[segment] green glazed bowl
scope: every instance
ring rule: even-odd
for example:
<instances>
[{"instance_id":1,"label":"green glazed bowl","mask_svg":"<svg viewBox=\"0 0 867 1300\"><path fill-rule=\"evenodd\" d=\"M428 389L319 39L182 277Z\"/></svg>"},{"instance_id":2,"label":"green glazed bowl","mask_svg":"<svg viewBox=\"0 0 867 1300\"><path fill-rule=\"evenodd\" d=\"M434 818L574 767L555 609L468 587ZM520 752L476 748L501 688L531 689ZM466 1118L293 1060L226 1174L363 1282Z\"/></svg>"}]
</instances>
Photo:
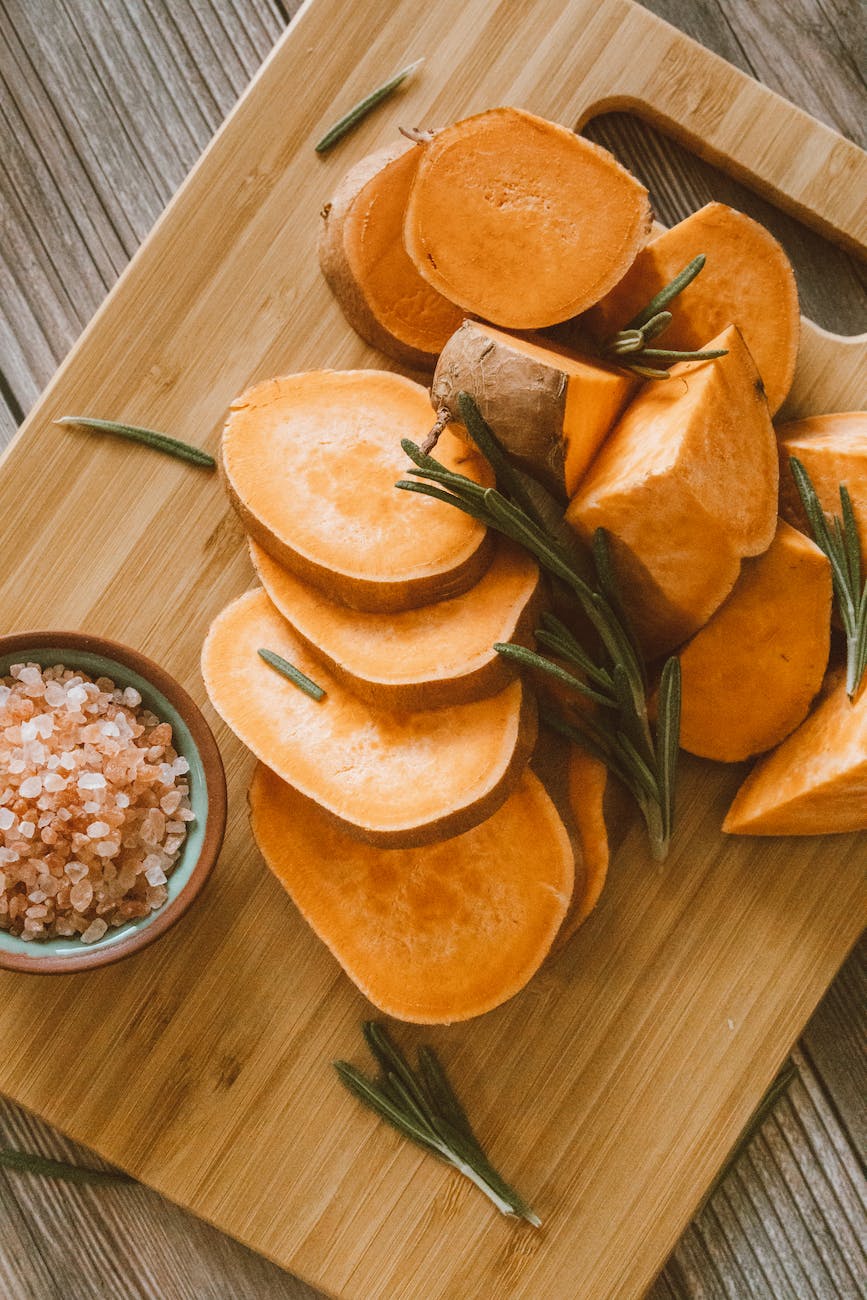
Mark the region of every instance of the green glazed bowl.
<instances>
[{"instance_id":1,"label":"green glazed bowl","mask_svg":"<svg viewBox=\"0 0 867 1300\"><path fill-rule=\"evenodd\" d=\"M227 798L223 765L213 734L193 699L163 668L128 646L85 634L47 631L0 636L0 677L7 676L12 663L33 662L44 668L59 664L92 677L109 677L121 688L132 686L140 693L144 705L160 719L172 723L174 748L189 762L190 803L197 817L191 824L180 857L168 879L168 899L160 910L108 930L101 940L85 945L76 937L25 941L0 929L0 968L35 973L69 973L111 963L142 949L168 930L184 913L202 889L218 857L225 830Z\"/></svg>"}]
</instances>

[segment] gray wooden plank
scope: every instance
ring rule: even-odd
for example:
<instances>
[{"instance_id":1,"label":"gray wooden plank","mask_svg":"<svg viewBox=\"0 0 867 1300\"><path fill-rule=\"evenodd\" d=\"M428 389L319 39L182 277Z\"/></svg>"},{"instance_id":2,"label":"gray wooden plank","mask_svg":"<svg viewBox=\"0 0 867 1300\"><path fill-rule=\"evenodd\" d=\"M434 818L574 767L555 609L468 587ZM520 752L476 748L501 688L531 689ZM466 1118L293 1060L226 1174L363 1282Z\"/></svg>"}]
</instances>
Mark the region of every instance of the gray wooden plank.
<instances>
[{"instance_id":1,"label":"gray wooden plank","mask_svg":"<svg viewBox=\"0 0 867 1300\"><path fill-rule=\"evenodd\" d=\"M0 9L0 106L12 128L14 159L0 185L4 225L15 237L0 254L16 272L7 297L0 297L0 347L10 403L0 401L0 445L75 336L80 320L102 296L245 85L297 3L260 0L8 0ZM844 1295L863 1267L864 1195L849 1139L863 1140L863 1017L853 1026L853 1012L864 1007L863 960L853 976L848 966L806 1033L799 1081L684 1237L652 1292L653 1298L699 1297ZM53 1300L58 1277L69 1300L143 1296L171 1300L205 1297L313 1297L303 1285L143 1188L86 1189L48 1184L7 1173L0 1176L0 1295ZM757 15L747 1L652 0L651 8L857 139L863 123L863 86L855 53L861 34L852 9L841 0L798 1L793 9L764 0ZM704 199L694 160L670 164L670 143L637 136L634 124L607 123L611 140L648 158L673 221ZM2 1102L0 1135L49 1154L92 1159L22 1111ZM817 306L857 304L857 273L829 271L827 251L807 251L803 280L822 284ZM802 95L791 67L794 32L808 53ZM79 1259L84 1245L85 1266L70 1273L67 1261Z\"/></svg>"},{"instance_id":2,"label":"gray wooden plank","mask_svg":"<svg viewBox=\"0 0 867 1300\"><path fill-rule=\"evenodd\" d=\"M802 1048L817 1077L821 1078L840 1119L863 1163L867 1165L867 1017L867 937L856 947L804 1032Z\"/></svg>"}]
</instances>

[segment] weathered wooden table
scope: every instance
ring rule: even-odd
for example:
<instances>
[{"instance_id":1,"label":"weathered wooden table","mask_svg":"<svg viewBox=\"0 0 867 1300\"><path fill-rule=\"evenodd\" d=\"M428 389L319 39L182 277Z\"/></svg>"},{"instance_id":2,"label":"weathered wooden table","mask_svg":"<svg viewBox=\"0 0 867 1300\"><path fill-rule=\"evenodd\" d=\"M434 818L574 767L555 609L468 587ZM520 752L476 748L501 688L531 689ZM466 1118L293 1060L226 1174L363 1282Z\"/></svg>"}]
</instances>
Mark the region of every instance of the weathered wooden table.
<instances>
[{"instance_id":1,"label":"weathered wooden table","mask_svg":"<svg viewBox=\"0 0 867 1300\"><path fill-rule=\"evenodd\" d=\"M297 8L296 0L4 0L0 5L0 111L2 115L0 332L0 447L8 438ZM793 1052L798 1077L683 1238L651 1293L655 1300L668 1296L727 1297L737 1300L826 1300L867 1294L867 1196L862 1170L867 1146L867 950L863 945L849 960ZM0 1172L0 1296L14 1300L242 1300L314 1297L311 1289L140 1186L81 1188ZM860 0L648 0L650 8L864 146L867 49ZM744 207L775 228L796 261L806 312L826 327L849 333L867 329L863 268L624 114L593 122L590 133L613 149L649 183L660 217L671 222L714 195ZM0 1143L86 1160L93 1158L0 1098Z\"/></svg>"}]
</instances>

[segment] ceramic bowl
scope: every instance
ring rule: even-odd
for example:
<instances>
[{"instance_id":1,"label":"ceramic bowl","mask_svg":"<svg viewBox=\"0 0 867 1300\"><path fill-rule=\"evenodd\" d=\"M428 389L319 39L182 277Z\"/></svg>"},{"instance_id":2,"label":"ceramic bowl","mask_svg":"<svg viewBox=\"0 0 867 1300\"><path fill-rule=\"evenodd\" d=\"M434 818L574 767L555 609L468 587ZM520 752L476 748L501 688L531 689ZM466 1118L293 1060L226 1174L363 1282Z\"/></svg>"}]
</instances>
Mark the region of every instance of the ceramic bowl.
<instances>
[{"instance_id":1,"label":"ceramic bowl","mask_svg":"<svg viewBox=\"0 0 867 1300\"><path fill-rule=\"evenodd\" d=\"M105 965L137 952L164 934L191 905L205 883L217 859L225 831L227 800L224 770L215 739L198 707L182 686L161 667L131 647L97 637L71 632L42 631L0 636L0 677L6 676L13 663L32 662L44 667L60 664L94 678L109 677L121 688L132 685L140 694L144 705L163 721L172 723L174 749L189 761L190 802L197 819L192 822L179 859L168 879L168 901L156 912L108 930L101 940L85 945L76 937L25 941L0 929L0 968L35 973L69 973Z\"/></svg>"}]
</instances>

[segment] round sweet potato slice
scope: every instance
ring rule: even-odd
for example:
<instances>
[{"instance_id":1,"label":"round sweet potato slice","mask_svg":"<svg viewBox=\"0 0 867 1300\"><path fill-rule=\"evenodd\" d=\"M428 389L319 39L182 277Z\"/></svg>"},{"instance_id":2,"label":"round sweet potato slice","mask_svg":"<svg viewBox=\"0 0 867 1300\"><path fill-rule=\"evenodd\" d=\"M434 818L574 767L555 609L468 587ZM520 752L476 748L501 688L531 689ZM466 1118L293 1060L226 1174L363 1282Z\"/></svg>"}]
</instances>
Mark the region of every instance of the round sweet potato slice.
<instances>
[{"instance_id":1,"label":"round sweet potato slice","mask_svg":"<svg viewBox=\"0 0 867 1300\"><path fill-rule=\"evenodd\" d=\"M401 1020L424 1024L461 1022L499 1006L526 985L547 955L567 908L573 884L573 854L566 830L539 780L527 770L510 798L488 820L459 836L421 848L388 851L354 841L260 763L254 774L249 795L252 831L265 860L304 917L364 995L384 1013Z\"/></svg>"},{"instance_id":2,"label":"round sweet potato slice","mask_svg":"<svg viewBox=\"0 0 867 1300\"><path fill-rule=\"evenodd\" d=\"M403 247L403 224L406 205L421 155L417 146L408 143L376 152L360 161L346 175L323 213L323 226L319 247L320 266L351 327L368 343L409 367L432 371L444 342L461 322L463 313L424 280Z\"/></svg>"},{"instance_id":3,"label":"round sweet potato slice","mask_svg":"<svg viewBox=\"0 0 867 1300\"><path fill-rule=\"evenodd\" d=\"M350 835L388 847L410 847L462 833L494 812L518 783L537 735L535 700L517 679L493 697L447 708L408 712L389 712L371 707L346 689L309 651L261 589L236 599L212 624L202 651L202 675L213 706L242 743L289 784L341 822ZM323 700L313 700L260 658L259 649L275 651L326 691Z\"/></svg>"},{"instance_id":4,"label":"round sweet potato slice","mask_svg":"<svg viewBox=\"0 0 867 1300\"><path fill-rule=\"evenodd\" d=\"M512 641L530 645L541 601L539 568L526 552L499 539L492 564L476 585L463 595L418 609L391 614L361 613L339 605L279 565L253 542L250 554L259 577L274 604L317 658L323 659L330 672L359 697L374 706L391 709L429 709L480 699L504 689L515 676L514 665L493 650L494 643Z\"/></svg>"},{"instance_id":5,"label":"round sweet potato slice","mask_svg":"<svg viewBox=\"0 0 867 1300\"><path fill-rule=\"evenodd\" d=\"M402 437L421 443L431 425L428 391L410 380L390 372L325 370L276 378L250 389L232 404L222 441L222 464L229 495L249 534L278 562L334 599L364 611L404 610L460 594L478 581L490 561L493 546L482 525L445 503L394 489L408 461L400 445ZM494 481L485 460L447 430L438 444L438 458L449 467L489 486Z\"/></svg>"},{"instance_id":6,"label":"round sweet potato slice","mask_svg":"<svg viewBox=\"0 0 867 1300\"><path fill-rule=\"evenodd\" d=\"M474 315L506 328L531 329L553 325L586 310L621 279L650 234L651 212L646 189L605 150L564 127L518 109L501 106L438 130L423 151L406 210L403 243L422 276L439 292Z\"/></svg>"}]
</instances>

